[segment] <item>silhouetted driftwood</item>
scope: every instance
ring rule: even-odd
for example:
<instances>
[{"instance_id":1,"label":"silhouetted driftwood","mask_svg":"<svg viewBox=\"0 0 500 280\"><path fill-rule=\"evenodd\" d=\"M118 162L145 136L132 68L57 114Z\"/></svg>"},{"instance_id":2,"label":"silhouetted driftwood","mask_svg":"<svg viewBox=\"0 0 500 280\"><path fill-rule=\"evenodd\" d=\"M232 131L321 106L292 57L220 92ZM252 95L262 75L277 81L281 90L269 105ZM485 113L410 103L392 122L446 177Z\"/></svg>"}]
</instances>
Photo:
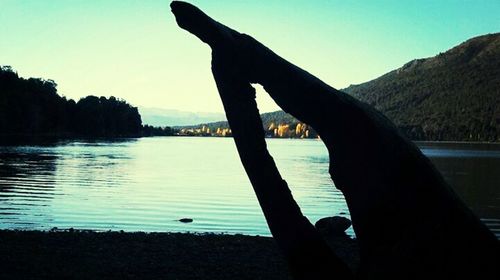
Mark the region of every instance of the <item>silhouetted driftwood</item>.
<instances>
[{"instance_id":1,"label":"silhouetted driftwood","mask_svg":"<svg viewBox=\"0 0 500 280\"><path fill-rule=\"evenodd\" d=\"M495 237L465 205L445 182L440 174L414 144L402 136L388 119L371 107L329 86L307 72L283 59L251 37L237 32L213 20L197 8L187 3L174 1L171 6L179 26L194 34L212 48L212 69L241 160L249 177L274 238L288 260L294 276L300 279L349 279L354 275L327 247L311 224L302 214L267 150L262 125L254 98L255 92L250 83L260 83L282 109L311 126L318 132L328 149L330 157L330 173L337 188L343 192L350 211L354 229L360 246L361 264L359 270L353 273L360 278L381 278L420 279L427 276L447 278L484 275L492 277L498 274L499 244Z\"/></svg>"}]
</instances>

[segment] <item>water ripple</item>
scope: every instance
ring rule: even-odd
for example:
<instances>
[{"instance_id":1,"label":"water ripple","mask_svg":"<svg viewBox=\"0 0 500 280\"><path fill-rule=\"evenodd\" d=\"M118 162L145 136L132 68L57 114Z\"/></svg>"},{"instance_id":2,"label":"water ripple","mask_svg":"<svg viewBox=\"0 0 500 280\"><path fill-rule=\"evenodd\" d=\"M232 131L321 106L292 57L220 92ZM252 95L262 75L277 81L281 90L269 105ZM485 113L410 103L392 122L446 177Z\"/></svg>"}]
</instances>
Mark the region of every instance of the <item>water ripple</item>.
<instances>
[{"instance_id":1,"label":"water ripple","mask_svg":"<svg viewBox=\"0 0 500 280\"><path fill-rule=\"evenodd\" d=\"M155 137L116 142L108 141L87 142L83 141L65 141L52 146L39 146L0 147L0 228L23 229L49 229L53 227L104 230L198 232L220 232L259 235L270 235L268 228L252 188L239 161L232 139L218 138L189 138ZM320 141L297 141L270 139L268 146L302 210L313 223L322 217L342 214L349 218L349 212L342 193L335 188L328 173L328 153ZM459 192L472 194L467 202L483 219L496 235L500 236L500 212L498 202L500 195L496 192L500 179L484 172L490 166L499 170L500 164L500 150L490 148L486 151L464 147L453 149L424 145L422 148ZM469 187L479 182L484 182L486 194L478 194ZM189 224L179 223L179 218L193 218L194 222ZM461 157L463 162L448 159ZM471 165L480 168L472 170ZM351 227L347 233L353 234Z\"/></svg>"}]
</instances>

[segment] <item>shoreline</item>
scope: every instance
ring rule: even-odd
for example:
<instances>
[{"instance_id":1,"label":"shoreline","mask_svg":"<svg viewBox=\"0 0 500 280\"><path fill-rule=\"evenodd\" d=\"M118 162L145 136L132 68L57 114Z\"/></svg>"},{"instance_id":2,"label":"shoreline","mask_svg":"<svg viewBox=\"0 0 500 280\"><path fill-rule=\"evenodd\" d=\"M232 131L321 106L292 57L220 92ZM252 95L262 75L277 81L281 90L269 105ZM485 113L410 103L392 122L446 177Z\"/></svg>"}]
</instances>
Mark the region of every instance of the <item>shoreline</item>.
<instances>
[{"instance_id":1,"label":"shoreline","mask_svg":"<svg viewBox=\"0 0 500 280\"><path fill-rule=\"evenodd\" d=\"M32 231L0 230L0 279L57 279L61 278L80 279L255 279L291 279L285 261L271 237L218 234L209 233L203 234L159 232L130 232L116 231L98 232L87 230ZM359 260L356 241L346 236L328 238L327 242L335 248L335 252L351 266L356 267Z\"/></svg>"},{"instance_id":2,"label":"shoreline","mask_svg":"<svg viewBox=\"0 0 500 280\"><path fill-rule=\"evenodd\" d=\"M418 145L419 144L468 144L487 145L500 145L500 142L496 142L474 141L430 141L432 140L426 141L419 140L417 141L415 140L414 142L412 139L412 142Z\"/></svg>"},{"instance_id":3,"label":"shoreline","mask_svg":"<svg viewBox=\"0 0 500 280\"><path fill-rule=\"evenodd\" d=\"M0 145L5 144L11 145L14 144L21 144L51 143L65 141L128 141L142 138L163 137L201 138L232 138L232 136L212 136L190 135L133 135L125 136L127 135L115 136L89 136L73 134L26 134L0 133L0 138L2 138ZM483 141L465 141L445 140L441 141L437 140L410 140L417 145L426 144L441 144L445 145L450 144L492 145L500 145L500 141L493 142ZM270 139L297 140L315 141L322 140L319 138L297 138L275 137L266 137L266 140Z\"/></svg>"}]
</instances>

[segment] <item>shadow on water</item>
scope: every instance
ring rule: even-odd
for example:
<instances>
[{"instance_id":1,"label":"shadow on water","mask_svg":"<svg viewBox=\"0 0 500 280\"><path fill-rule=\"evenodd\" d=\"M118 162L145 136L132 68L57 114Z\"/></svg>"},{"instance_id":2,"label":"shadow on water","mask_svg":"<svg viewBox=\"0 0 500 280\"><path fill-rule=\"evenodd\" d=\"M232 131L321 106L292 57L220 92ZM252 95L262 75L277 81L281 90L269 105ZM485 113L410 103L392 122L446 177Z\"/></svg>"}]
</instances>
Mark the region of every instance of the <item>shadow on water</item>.
<instances>
[{"instance_id":1,"label":"shadow on water","mask_svg":"<svg viewBox=\"0 0 500 280\"><path fill-rule=\"evenodd\" d=\"M8 178L34 178L42 176L49 181L44 180L45 184L39 186L43 187L48 186L52 186L50 177L54 175L56 170L56 165L55 163L58 157L50 154L45 154L16 152L12 152L0 150L0 178L2 178L0 188L1 192L5 192L9 188L15 188L20 186L13 183L16 181L4 180Z\"/></svg>"},{"instance_id":2,"label":"shadow on water","mask_svg":"<svg viewBox=\"0 0 500 280\"><path fill-rule=\"evenodd\" d=\"M442 143L419 143L419 146L422 150L431 160L446 180L466 203L494 232L500 238L500 144Z\"/></svg>"},{"instance_id":3,"label":"shadow on water","mask_svg":"<svg viewBox=\"0 0 500 280\"><path fill-rule=\"evenodd\" d=\"M500 173L498 169L500 165L500 158L479 158L465 157L457 158L435 157L432 160L436 166L441 172L445 179L475 212L482 217L500 217L500 190L499 186L500 178Z\"/></svg>"},{"instance_id":4,"label":"shadow on water","mask_svg":"<svg viewBox=\"0 0 500 280\"><path fill-rule=\"evenodd\" d=\"M54 192L56 185L55 177L57 156L50 154L29 152L29 148L23 152L18 152L10 151L9 147L0 149L0 220L4 227L6 226L14 228L30 228L43 226L51 219L44 209L50 206L50 202L56 194Z\"/></svg>"},{"instance_id":5,"label":"shadow on water","mask_svg":"<svg viewBox=\"0 0 500 280\"><path fill-rule=\"evenodd\" d=\"M56 145L61 140L57 137L45 136L11 135L6 135L0 134L0 146L4 147L13 146L29 145L32 146L36 145L37 146L52 146Z\"/></svg>"},{"instance_id":6,"label":"shadow on water","mask_svg":"<svg viewBox=\"0 0 500 280\"><path fill-rule=\"evenodd\" d=\"M0 134L0 147L5 147L28 146L53 147L70 143L84 143L90 146L95 145L100 145L114 143L120 143L135 142L140 138L128 137L117 137L113 138L105 137L100 138L98 137L69 137L47 136L19 135L4 135Z\"/></svg>"}]
</instances>

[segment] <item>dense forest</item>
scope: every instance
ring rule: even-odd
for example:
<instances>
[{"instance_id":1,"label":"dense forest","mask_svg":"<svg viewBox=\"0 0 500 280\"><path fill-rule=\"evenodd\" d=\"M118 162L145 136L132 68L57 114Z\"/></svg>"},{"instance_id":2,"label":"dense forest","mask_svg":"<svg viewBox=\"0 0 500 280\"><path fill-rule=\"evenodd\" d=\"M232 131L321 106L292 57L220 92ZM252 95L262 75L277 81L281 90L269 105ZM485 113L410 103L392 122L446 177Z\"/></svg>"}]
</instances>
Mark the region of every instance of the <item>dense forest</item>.
<instances>
[{"instance_id":1,"label":"dense forest","mask_svg":"<svg viewBox=\"0 0 500 280\"><path fill-rule=\"evenodd\" d=\"M413 60L400 68L371 81L358 85L353 85L343 90L361 100L374 106L388 117L404 132L412 139L417 140L483 141L500 141L500 33L496 33L473 38L443 53L431 58Z\"/></svg>"},{"instance_id":2,"label":"dense forest","mask_svg":"<svg viewBox=\"0 0 500 280\"><path fill-rule=\"evenodd\" d=\"M25 136L38 135L47 136L88 137L123 137L147 135L172 135L171 128L156 128L148 126L142 127L141 117L137 109L123 100L112 97L108 98L104 97L88 96L76 101L57 95L57 85L54 81L35 78L23 79L10 66L1 66L0 71L0 134Z\"/></svg>"},{"instance_id":3,"label":"dense forest","mask_svg":"<svg viewBox=\"0 0 500 280\"><path fill-rule=\"evenodd\" d=\"M495 33L473 38L443 53L431 58L413 60L400 68L371 81L358 85L353 85L341 90L375 107L393 121L400 130L413 140L442 141L487 141L496 142L500 141L500 33ZM294 118L282 111L261 114L265 130L269 132L268 128L272 125L288 125L291 132L299 122ZM204 126L211 127L227 127L226 121L189 127L191 128ZM295 137L292 132L289 137Z\"/></svg>"}]
</instances>

